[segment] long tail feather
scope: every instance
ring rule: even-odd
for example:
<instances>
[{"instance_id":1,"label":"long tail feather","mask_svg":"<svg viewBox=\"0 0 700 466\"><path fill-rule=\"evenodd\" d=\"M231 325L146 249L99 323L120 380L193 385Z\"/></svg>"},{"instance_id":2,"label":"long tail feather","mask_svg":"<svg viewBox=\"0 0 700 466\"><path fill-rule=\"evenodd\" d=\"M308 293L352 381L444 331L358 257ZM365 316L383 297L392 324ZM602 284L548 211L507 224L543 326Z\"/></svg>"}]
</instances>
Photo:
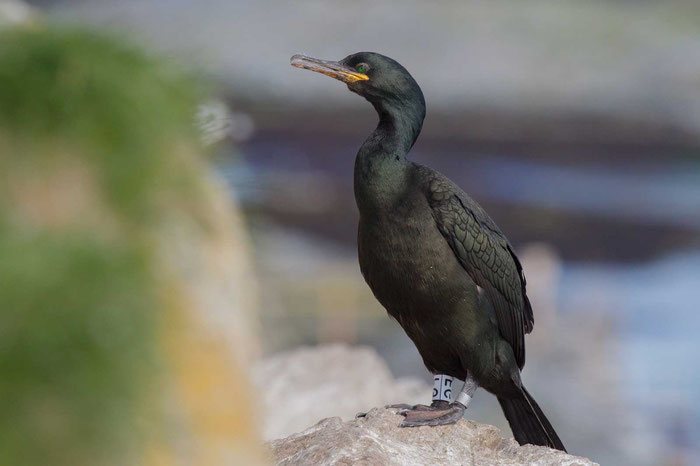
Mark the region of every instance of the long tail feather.
<instances>
[{"instance_id":1,"label":"long tail feather","mask_svg":"<svg viewBox=\"0 0 700 466\"><path fill-rule=\"evenodd\" d=\"M560 450L566 451L565 447L552 426L536 402L526 390L523 386L521 389L522 396L517 398L503 398L499 397L498 400L509 423L515 439L522 445L527 444L546 446Z\"/></svg>"}]
</instances>

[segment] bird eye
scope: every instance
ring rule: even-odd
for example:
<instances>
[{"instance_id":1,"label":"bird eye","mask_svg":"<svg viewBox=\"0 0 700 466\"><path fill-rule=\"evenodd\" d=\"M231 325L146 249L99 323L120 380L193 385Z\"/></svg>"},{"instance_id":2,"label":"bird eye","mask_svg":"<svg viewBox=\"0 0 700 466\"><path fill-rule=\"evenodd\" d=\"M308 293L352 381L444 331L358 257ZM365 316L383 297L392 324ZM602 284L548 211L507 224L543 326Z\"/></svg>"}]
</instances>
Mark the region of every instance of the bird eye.
<instances>
[{"instance_id":1,"label":"bird eye","mask_svg":"<svg viewBox=\"0 0 700 466\"><path fill-rule=\"evenodd\" d=\"M363 63L356 65L356 70L360 73L364 74L369 70L369 66L367 64Z\"/></svg>"}]
</instances>

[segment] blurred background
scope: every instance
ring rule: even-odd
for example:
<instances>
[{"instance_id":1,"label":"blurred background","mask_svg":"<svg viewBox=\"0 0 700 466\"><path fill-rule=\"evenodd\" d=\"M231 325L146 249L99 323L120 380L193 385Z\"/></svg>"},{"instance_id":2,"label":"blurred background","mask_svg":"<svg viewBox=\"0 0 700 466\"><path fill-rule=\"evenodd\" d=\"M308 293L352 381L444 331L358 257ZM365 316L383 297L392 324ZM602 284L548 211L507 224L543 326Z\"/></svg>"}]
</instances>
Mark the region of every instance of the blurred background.
<instances>
[{"instance_id":1,"label":"blurred background","mask_svg":"<svg viewBox=\"0 0 700 466\"><path fill-rule=\"evenodd\" d=\"M484 206L515 246L523 263L537 324L528 339L528 360L523 377L571 452L613 465L699 464L700 457L700 373L697 369L700 322L700 111L700 7L697 1L605 1L335 2L135 0L31 0L34 13L60 24L83 25L128 35L131 40L151 45L163 56L213 83L215 97L198 112L207 137L218 141L213 162L245 219L255 280L261 352L267 357L305 345L340 343L369 346L379 354L395 378L431 383L414 346L373 298L358 270L355 241L357 216L352 187L353 155L377 122L373 108L336 81L289 67L289 57L296 52L336 60L363 49L383 53L404 64L422 87L429 109L423 130L411 157L448 175ZM508 429L494 397L480 391L466 417ZM269 439L293 433L265 428ZM268 366L261 391L276 373ZM354 367L358 385L366 373Z\"/></svg>"}]
</instances>

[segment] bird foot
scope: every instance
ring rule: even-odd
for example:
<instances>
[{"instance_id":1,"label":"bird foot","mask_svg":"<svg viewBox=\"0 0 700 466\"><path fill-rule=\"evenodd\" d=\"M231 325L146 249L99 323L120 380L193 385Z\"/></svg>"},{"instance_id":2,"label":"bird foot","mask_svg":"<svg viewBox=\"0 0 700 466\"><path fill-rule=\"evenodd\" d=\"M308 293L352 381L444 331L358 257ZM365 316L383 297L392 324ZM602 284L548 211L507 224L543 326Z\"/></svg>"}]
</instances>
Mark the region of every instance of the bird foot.
<instances>
[{"instance_id":1,"label":"bird foot","mask_svg":"<svg viewBox=\"0 0 700 466\"><path fill-rule=\"evenodd\" d=\"M446 408L450 403L446 401L434 400L430 406L419 404L415 405L411 405L403 403L399 404L386 405L384 409L397 409L401 415L404 415L405 413L417 411L430 411L441 408ZM367 416L367 412L360 412L355 415L355 419L363 418Z\"/></svg>"},{"instance_id":2,"label":"bird foot","mask_svg":"<svg viewBox=\"0 0 700 466\"><path fill-rule=\"evenodd\" d=\"M445 406L435 407L425 407L426 409L413 409L400 412L405 418L398 427L436 426L454 424L463 417L466 407L459 402L450 403Z\"/></svg>"},{"instance_id":3,"label":"bird foot","mask_svg":"<svg viewBox=\"0 0 700 466\"><path fill-rule=\"evenodd\" d=\"M398 409L400 414L404 414L408 412L419 411L431 411L437 409L441 409L449 406L449 402L445 401L435 400L429 406L421 404L414 405L404 404L398 404L388 405L384 408L391 409Z\"/></svg>"}]
</instances>

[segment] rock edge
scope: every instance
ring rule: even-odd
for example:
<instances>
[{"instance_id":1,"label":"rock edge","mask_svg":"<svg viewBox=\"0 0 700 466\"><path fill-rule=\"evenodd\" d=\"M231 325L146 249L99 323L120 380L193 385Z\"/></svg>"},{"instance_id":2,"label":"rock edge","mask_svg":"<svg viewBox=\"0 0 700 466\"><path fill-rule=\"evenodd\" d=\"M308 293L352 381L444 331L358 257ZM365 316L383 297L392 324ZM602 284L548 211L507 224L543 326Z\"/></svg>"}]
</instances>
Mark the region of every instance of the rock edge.
<instances>
[{"instance_id":1,"label":"rock edge","mask_svg":"<svg viewBox=\"0 0 700 466\"><path fill-rule=\"evenodd\" d=\"M324 419L305 431L269 443L275 463L280 465L422 465L449 464L479 466L494 465L583 466L598 465L589 459L573 456L550 448L530 445L520 446L512 439L502 438L498 428L463 419L454 425L434 427L398 428L402 418L395 409L375 408L362 417L346 422L337 417Z\"/></svg>"}]
</instances>

